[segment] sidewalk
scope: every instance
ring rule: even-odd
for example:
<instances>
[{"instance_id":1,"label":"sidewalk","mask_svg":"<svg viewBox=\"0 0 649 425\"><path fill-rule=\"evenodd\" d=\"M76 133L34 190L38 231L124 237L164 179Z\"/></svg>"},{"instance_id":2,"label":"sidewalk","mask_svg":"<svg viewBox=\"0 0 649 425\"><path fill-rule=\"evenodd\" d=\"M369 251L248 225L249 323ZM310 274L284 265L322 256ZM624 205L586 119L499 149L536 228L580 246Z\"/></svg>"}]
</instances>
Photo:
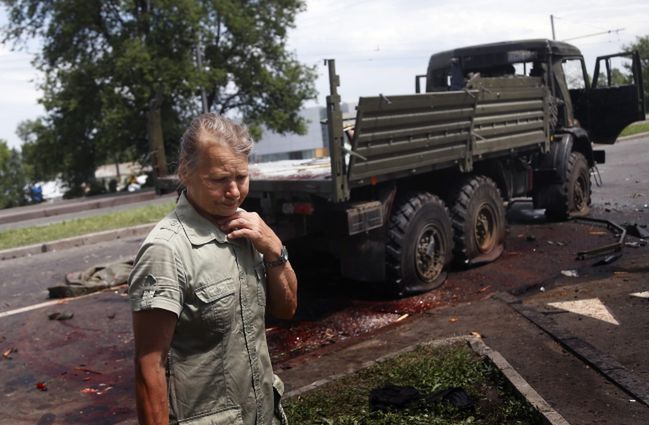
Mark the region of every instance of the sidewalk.
<instances>
[{"instance_id":1,"label":"sidewalk","mask_svg":"<svg viewBox=\"0 0 649 425\"><path fill-rule=\"evenodd\" d=\"M369 362L414 345L444 338L469 335L477 332L488 347L503 356L532 388L571 425L609 424L614 425L641 425L649 423L649 408L619 388L598 371L574 355L553 338L512 307L517 301L512 297L505 295L492 297L479 302L436 309L380 330L376 333L355 339L348 344L337 344L328 351L309 354L276 365L276 372L286 383L287 397L301 393L308 386L319 385L321 380L327 381L329 377L353 372L367 366Z\"/></svg>"}]
</instances>

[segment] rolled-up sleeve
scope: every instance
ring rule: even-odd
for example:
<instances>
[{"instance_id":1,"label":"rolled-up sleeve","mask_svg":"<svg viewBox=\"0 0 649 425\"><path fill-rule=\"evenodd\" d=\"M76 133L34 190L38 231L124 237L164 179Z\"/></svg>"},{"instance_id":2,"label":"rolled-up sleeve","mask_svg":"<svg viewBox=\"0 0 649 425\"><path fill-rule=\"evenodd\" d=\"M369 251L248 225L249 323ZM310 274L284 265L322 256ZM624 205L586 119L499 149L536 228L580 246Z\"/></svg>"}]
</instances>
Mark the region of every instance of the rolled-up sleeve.
<instances>
[{"instance_id":1,"label":"rolled-up sleeve","mask_svg":"<svg viewBox=\"0 0 649 425\"><path fill-rule=\"evenodd\" d=\"M140 249L129 277L128 295L133 311L143 311L157 308L169 311L180 316L183 304L184 283L182 280L183 274L179 267L175 252L172 246L158 239L143 245Z\"/></svg>"}]
</instances>

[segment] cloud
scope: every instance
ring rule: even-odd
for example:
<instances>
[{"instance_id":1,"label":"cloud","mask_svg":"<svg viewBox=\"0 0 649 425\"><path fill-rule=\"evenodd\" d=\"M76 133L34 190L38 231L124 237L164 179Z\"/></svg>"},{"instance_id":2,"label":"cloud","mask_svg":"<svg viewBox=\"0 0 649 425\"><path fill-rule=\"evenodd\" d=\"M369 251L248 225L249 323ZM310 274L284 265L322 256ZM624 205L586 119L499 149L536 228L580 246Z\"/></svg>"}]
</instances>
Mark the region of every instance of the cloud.
<instances>
[{"instance_id":1,"label":"cloud","mask_svg":"<svg viewBox=\"0 0 649 425\"><path fill-rule=\"evenodd\" d=\"M582 49L590 72L596 56L620 51L622 47L635 41L636 37L649 34L645 19L649 14L649 3L629 0L574 1L567 3L563 1L526 2L507 0L496 3L482 0L446 1L413 0L406 2L395 0L354 1L332 0L308 0L307 11L297 17L297 28L291 32L290 45L304 63L317 64L320 77L317 84L321 104L329 90L326 69L320 64L323 58L335 58L341 81L340 92L345 100L352 101L360 95L411 93L414 89L414 75L425 73L428 57L433 53L462 46L508 40L535 38L551 38L550 14L556 15L555 29L559 39L591 35L572 42ZM625 30L596 36L592 34L621 28Z\"/></svg>"}]
</instances>

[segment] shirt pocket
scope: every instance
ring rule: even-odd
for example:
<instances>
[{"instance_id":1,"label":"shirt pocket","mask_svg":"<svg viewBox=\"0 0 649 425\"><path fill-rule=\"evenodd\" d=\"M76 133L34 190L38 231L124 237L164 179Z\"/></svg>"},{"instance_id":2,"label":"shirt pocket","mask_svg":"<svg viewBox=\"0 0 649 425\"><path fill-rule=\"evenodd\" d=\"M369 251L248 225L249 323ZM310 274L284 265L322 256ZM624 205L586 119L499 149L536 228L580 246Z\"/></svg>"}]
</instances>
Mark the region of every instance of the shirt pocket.
<instances>
[{"instance_id":1,"label":"shirt pocket","mask_svg":"<svg viewBox=\"0 0 649 425\"><path fill-rule=\"evenodd\" d=\"M235 286L232 278L228 277L220 280L210 280L199 284L195 291L195 293L199 301L199 309L202 322L207 331L213 333L226 333L230 328L234 316L235 302Z\"/></svg>"}]
</instances>

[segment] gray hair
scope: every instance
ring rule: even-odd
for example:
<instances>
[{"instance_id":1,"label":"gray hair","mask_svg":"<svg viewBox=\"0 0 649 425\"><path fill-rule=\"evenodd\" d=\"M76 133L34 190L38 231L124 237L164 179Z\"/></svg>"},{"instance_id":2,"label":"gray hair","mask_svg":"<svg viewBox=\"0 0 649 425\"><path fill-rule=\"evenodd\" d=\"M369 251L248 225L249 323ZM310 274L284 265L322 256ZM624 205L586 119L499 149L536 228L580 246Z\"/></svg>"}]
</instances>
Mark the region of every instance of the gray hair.
<instances>
[{"instance_id":1,"label":"gray hair","mask_svg":"<svg viewBox=\"0 0 649 425\"><path fill-rule=\"evenodd\" d=\"M210 139L215 140L228 146L236 153L248 156L252 148L252 142L247 128L243 125L238 124L230 119L209 111L194 118L184 133L181 139L180 146L179 163L185 163L186 171L191 172L195 169L199 151L200 138L206 136Z\"/></svg>"}]
</instances>

